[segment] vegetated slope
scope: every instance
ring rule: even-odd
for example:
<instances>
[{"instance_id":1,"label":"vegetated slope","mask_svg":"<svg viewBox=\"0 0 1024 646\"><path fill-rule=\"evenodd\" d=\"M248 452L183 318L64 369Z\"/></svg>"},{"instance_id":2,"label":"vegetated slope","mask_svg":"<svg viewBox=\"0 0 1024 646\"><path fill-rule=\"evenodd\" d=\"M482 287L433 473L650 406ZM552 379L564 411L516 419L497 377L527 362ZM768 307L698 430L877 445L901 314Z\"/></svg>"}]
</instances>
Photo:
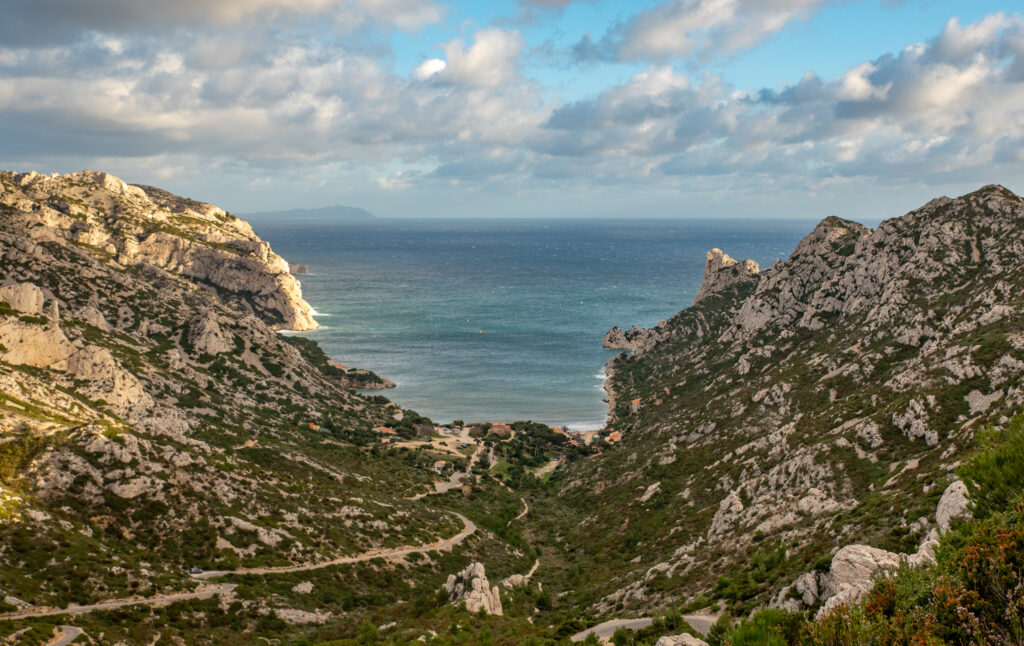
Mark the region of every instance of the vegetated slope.
<instances>
[{"instance_id":1,"label":"vegetated slope","mask_svg":"<svg viewBox=\"0 0 1024 646\"><path fill-rule=\"evenodd\" d=\"M456 535L464 526L456 515L405 498L433 482L424 457L387 455L375 446L371 426L394 422L382 398L365 398L351 391L346 373L334 367L314 342L280 335L275 328L309 329L316 326L285 263L245 223L219 209L148 187L134 187L106 174L87 171L64 176L0 173L0 561L0 600L9 595L32 604L56 606L196 587L186 569L311 563L382 547L427 544ZM266 606L267 599L255 599L245 605Z\"/></svg>"},{"instance_id":2,"label":"vegetated slope","mask_svg":"<svg viewBox=\"0 0 1024 646\"><path fill-rule=\"evenodd\" d=\"M833 217L823 220L786 261L758 273L709 253L707 277L697 304L650 330L612 331L607 340L636 351L610 362L614 428L623 432L623 441L597 459L575 463L552 480L561 487L556 511L564 518L548 535L552 562L563 562L567 604L593 604L601 612L656 608L700 595L693 608L724 599L736 615L766 602L803 572L826 569L833 554L844 544L861 543L911 553L934 525L935 506L976 429L988 423L1003 425L1024 403L1024 201L1002 187L990 186L956 199L941 198L873 230Z\"/></svg>"}]
</instances>

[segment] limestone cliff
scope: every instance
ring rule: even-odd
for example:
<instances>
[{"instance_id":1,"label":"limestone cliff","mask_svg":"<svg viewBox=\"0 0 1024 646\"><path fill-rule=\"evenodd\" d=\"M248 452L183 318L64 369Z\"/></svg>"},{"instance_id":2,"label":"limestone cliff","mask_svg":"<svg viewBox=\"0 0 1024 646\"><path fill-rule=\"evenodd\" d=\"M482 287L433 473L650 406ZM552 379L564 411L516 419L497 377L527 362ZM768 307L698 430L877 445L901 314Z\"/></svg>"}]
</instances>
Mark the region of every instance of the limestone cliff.
<instances>
[{"instance_id":1,"label":"limestone cliff","mask_svg":"<svg viewBox=\"0 0 1024 646\"><path fill-rule=\"evenodd\" d=\"M704 274L701 285L692 304L696 304L714 294L718 294L735 285L745 282L756 282L759 271L759 264L749 259L738 262L720 249L716 248L707 253Z\"/></svg>"},{"instance_id":2,"label":"limestone cliff","mask_svg":"<svg viewBox=\"0 0 1024 646\"><path fill-rule=\"evenodd\" d=\"M122 266L154 266L184 277L198 285L211 287L236 306L251 312L278 329L309 330L318 327L308 303L303 300L299 283L290 272L288 263L255 234L249 224L212 205L182 198L153 187L131 185L107 173L87 170L65 175L44 175L37 173L0 173L0 206L5 218L21 223L35 243L59 238L103 250Z\"/></svg>"},{"instance_id":3,"label":"limestone cliff","mask_svg":"<svg viewBox=\"0 0 1024 646\"><path fill-rule=\"evenodd\" d=\"M623 440L597 460L571 465L560 491L571 523L610 529L607 537L578 543L569 535L563 548L575 556L584 553L603 564L617 558L616 586L598 586L599 609L653 607L678 595L705 594L739 603L762 602L809 570L825 568L842 547L853 544L893 554L915 555L948 514L938 500L952 479L950 471L973 443L974 432L986 424L1002 425L1024 409L1024 306L1018 296L1024 285L1024 200L1002 187L990 185L958 198L939 198L903 216L882 222L875 230L833 216L825 219L799 243L787 260L765 269L734 262L721 250L708 253L702 289L694 305L650 330L610 331L606 344L633 350L608 363L611 429L622 432ZM771 575L747 571L767 561L776 558ZM640 505L636 501L656 482L659 490ZM745 587L749 577L763 577L757 586Z\"/></svg>"},{"instance_id":4,"label":"limestone cliff","mask_svg":"<svg viewBox=\"0 0 1024 646\"><path fill-rule=\"evenodd\" d=\"M435 472L386 453L371 428L394 421L383 397L364 398L349 387L367 379L388 383L366 371L339 369L311 339L277 333L283 327L304 329L315 325L285 262L244 223L216 208L148 187L130 186L112 176L88 171L64 176L0 173L0 561L0 590L34 605L61 605L194 588L188 569L316 562L386 546L428 544L456 534L462 523L425 501L408 501L409 490L431 486Z\"/></svg>"}]
</instances>

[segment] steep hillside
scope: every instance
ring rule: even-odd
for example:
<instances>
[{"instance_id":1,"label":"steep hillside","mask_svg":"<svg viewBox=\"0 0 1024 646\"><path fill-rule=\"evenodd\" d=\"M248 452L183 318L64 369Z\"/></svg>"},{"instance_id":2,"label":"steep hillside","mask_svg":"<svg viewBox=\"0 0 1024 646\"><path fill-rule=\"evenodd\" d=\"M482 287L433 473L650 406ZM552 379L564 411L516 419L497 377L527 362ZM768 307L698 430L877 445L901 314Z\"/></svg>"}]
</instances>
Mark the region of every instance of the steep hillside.
<instances>
[{"instance_id":1,"label":"steep hillside","mask_svg":"<svg viewBox=\"0 0 1024 646\"><path fill-rule=\"evenodd\" d=\"M610 331L605 343L634 350L609 362L612 427L625 437L598 459L578 462L552 480L561 488L556 507L567 518L547 534L551 556L564 564L566 603L590 604L604 612L635 612L705 595L693 608L723 600L736 614L768 602L815 606L825 600L815 592L798 600L775 596L804 572L824 572L840 546L857 543L913 554L935 526L935 506L954 477L951 473L983 424L1004 425L1024 404L1024 201L1002 187L990 186L956 199L940 198L905 216L884 222L875 230L830 216L799 244L788 259L762 271L754 263L737 263L718 250L708 254L707 274L696 304L650 330Z\"/></svg>"},{"instance_id":2,"label":"steep hillside","mask_svg":"<svg viewBox=\"0 0 1024 646\"><path fill-rule=\"evenodd\" d=\"M457 513L458 499L441 504L412 494L432 490L435 478L430 453L388 448L370 428L398 423L384 398L360 396L349 388L367 374L338 369L314 342L277 332L317 327L285 262L243 222L216 208L148 187L131 186L110 175L86 171L64 176L0 173L0 564L0 623L14 633L27 624L2 622L39 608L206 590L215 597L184 624L138 609L131 623L99 612L78 621L129 643L148 643L162 632L190 642L230 643L258 624L265 635L337 635L358 625L360 612L392 606L425 580L431 593L449 575L486 552L498 575L528 569L531 559ZM272 594L254 574L206 582L188 575L192 569L232 570L320 564L344 557L359 557L342 569L275 575ZM520 506L510 492L491 492L492 505L475 505L477 519L506 503L511 517ZM504 516L496 515L490 526L505 528ZM397 560L370 559L397 551ZM404 553L417 557L414 566L403 563ZM260 623L277 613L289 620ZM430 422L406 410L404 418Z\"/></svg>"}]
</instances>

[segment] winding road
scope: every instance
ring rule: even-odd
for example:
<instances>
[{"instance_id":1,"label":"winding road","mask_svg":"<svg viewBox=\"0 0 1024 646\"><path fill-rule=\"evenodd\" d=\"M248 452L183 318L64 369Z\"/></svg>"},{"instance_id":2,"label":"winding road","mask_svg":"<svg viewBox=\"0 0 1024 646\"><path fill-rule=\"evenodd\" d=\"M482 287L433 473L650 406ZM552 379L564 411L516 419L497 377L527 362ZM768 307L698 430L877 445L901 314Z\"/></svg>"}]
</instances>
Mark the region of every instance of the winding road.
<instances>
[{"instance_id":1,"label":"winding road","mask_svg":"<svg viewBox=\"0 0 1024 646\"><path fill-rule=\"evenodd\" d=\"M184 600L197 599L205 599L232 591L236 588L237 584L220 584L206 587L197 591L154 596L149 598L139 597L112 600L81 606L72 606L62 609L40 607L13 613L3 613L0 618L5 620L64 615L77 615L97 611L115 609L135 605L142 605L157 606Z\"/></svg>"},{"instance_id":2,"label":"winding road","mask_svg":"<svg viewBox=\"0 0 1024 646\"><path fill-rule=\"evenodd\" d=\"M308 571L343 564L367 561L376 558L393 558L406 556L410 554L449 549L460 543L477 530L476 525L462 514L451 512L463 522L463 529L453 537L421 546L403 546L398 548L373 550L349 557L343 557L322 562L288 566L249 568L209 571L194 575L194 579L207 580L233 574L269 574ZM41 607L18 612L0 614L0 619L18 619L62 615L74 615L135 605L147 605L154 606L192 599L205 599L233 591L237 584L219 584L207 586L197 591L157 596L149 598L139 597L111 600L89 605L75 606L63 609Z\"/></svg>"},{"instance_id":3,"label":"winding road","mask_svg":"<svg viewBox=\"0 0 1024 646\"><path fill-rule=\"evenodd\" d=\"M477 527L471 520L456 512L450 512L463 522L464 528L453 537L422 546L403 546L398 548L373 550L349 557L344 557L316 563L287 566L248 568L241 568L233 570L213 570L193 575L197 579L207 580L233 574L268 574L298 572L319 569L336 565L367 561L376 558L390 558L401 557L411 554L451 548L460 543L476 531Z\"/></svg>"}]
</instances>

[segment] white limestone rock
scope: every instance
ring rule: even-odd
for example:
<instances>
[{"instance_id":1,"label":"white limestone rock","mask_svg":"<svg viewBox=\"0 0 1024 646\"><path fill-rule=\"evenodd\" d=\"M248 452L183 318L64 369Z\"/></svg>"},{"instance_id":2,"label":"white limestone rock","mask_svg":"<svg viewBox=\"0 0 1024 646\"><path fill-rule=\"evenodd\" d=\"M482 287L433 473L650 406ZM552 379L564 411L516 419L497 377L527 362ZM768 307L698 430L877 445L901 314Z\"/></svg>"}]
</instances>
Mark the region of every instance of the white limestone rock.
<instances>
[{"instance_id":1,"label":"white limestone rock","mask_svg":"<svg viewBox=\"0 0 1024 646\"><path fill-rule=\"evenodd\" d=\"M738 284L757 280L760 269L758 263L752 260L737 261L721 250L717 248L707 252L703 279L697 295L692 303L695 305L706 298Z\"/></svg>"},{"instance_id":2,"label":"white limestone rock","mask_svg":"<svg viewBox=\"0 0 1024 646\"><path fill-rule=\"evenodd\" d=\"M948 531L954 519L971 519L970 502L966 485L960 480L956 480L946 488L937 506L936 513L936 523L940 531Z\"/></svg>"},{"instance_id":3,"label":"white limestone rock","mask_svg":"<svg viewBox=\"0 0 1024 646\"><path fill-rule=\"evenodd\" d=\"M487 614L499 616L503 614L499 591L496 585L492 588L487 580L483 564L479 562L472 562L463 571L449 576L444 586L452 603L465 602L467 610L473 614L482 610Z\"/></svg>"},{"instance_id":4,"label":"white limestone rock","mask_svg":"<svg viewBox=\"0 0 1024 646\"><path fill-rule=\"evenodd\" d=\"M938 442L938 434L928 426L926 407L917 399L911 399L906 410L903 414L893 414L892 422L911 440L923 438L928 446L935 446Z\"/></svg>"},{"instance_id":5,"label":"white limestone rock","mask_svg":"<svg viewBox=\"0 0 1024 646\"><path fill-rule=\"evenodd\" d=\"M30 282L24 282L0 286L0 301L5 302L15 310L28 314L42 314L45 295L39 287Z\"/></svg>"},{"instance_id":6,"label":"white limestone rock","mask_svg":"<svg viewBox=\"0 0 1024 646\"><path fill-rule=\"evenodd\" d=\"M41 368L52 367L62 369L63 364L74 351L74 347L57 324L28 323L12 316L0 320L0 360L13 364L22 364Z\"/></svg>"},{"instance_id":7,"label":"white limestone rock","mask_svg":"<svg viewBox=\"0 0 1024 646\"><path fill-rule=\"evenodd\" d=\"M700 639L689 634L684 633L679 635L665 636L660 637L654 646L708 646L707 642Z\"/></svg>"},{"instance_id":8,"label":"white limestone rock","mask_svg":"<svg viewBox=\"0 0 1024 646\"><path fill-rule=\"evenodd\" d=\"M110 326L99 309L90 305L88 305L79 309L75 314L75 318L95 327L103 331L110 331Z\"/></svg>"},{"instance_id":9,"label":"white limestone rock","mask_svg":"<svg viewBox=\"0 0 1024 646\"><path fill-rule=\"evenodd\" d=\"M208 311L190 321L189 340L198 354L206 353L211 355L215 355L231 351L234 347L233 341L228 334L223 331L214 315Z\"/></svg>"},{"instance_id":10,"label":"white limestone rock","mask_svg":"<svg viewBox=\"0 0 1024 646\"><path fill-rule=\"evenodd\" d=\"M292 591L298 594L309 594L313 591L314 587L312 583L308 581L304 581L299 583L292 587Z\"/></svg>"}]
</instances>

